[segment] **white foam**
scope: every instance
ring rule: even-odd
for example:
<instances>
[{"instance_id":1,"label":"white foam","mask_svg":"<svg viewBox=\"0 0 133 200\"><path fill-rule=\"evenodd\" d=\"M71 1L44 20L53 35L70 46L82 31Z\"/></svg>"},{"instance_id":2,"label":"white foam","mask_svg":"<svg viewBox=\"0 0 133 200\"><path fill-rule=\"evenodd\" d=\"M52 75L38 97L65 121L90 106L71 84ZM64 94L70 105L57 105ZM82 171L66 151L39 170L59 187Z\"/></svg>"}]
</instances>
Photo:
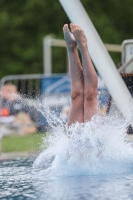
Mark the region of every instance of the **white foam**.
<instances>
[{"instance_id":1,"label":"white foam","mask_svg":"<svg viewBox=\"0 0 133 200\"><path fill-rule=\"evenodd\" d=\"M41 153L34 163L34 169L42 169L43 175L62 176L76 176L83 175L102 174L119 173L123 173L132 172L133 156L133 152L132 143L128 143L125 138L127 134L127 126L129 125L129 121L123 119L120 115L115 113L115 115L108 115L104 117L94 116L91 121L84 124L76 123L68 129L66 128L68 127L58 123L58 127L54 126L53 131L48 137L49 147ZM51 122L53 120L51 115Z\"/></svg>"}]
</instances>

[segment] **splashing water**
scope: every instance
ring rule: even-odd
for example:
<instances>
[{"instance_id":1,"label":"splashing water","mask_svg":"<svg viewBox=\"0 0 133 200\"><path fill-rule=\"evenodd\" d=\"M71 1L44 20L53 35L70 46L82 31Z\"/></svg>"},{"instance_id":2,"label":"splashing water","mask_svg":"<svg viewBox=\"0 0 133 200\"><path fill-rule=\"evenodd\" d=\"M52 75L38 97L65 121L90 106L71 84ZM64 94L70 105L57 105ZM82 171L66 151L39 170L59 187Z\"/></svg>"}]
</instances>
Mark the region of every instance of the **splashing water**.
<instances>
[{"instance_id":1,"label":"splashing water","mask_svg":"<svg viewBox=\"0 0 133 200\"><path fill-rule=\"evenodd\" d=\"M4 198L18 198L23 196L28 198L32 197L38 199L106 199L118 199L118 195L122 199L127 199L132 198L132 192L133 168L133 152L132 143L129 143L126 138L127 134L127 128L131 123L133 110L130 109L131 113L127 113L127 117L125 120L117 110L113 110L110 114L103 117L97 115L92 118L90 122L84 123L76 123L68 128L65 121L58 116L57 116L56 112L51 111L48 106L43 106L37 101L22 98L21 100L25 110L29 109L32 114L36 115L35 118L39 119L40 112L47 120L52 130L47 135L45 138L45 147L47 142L48 146L46 150L42 151L38 157L34 162L32 170L27 160L21 160L13 161L1 164L1 181L0 185L2 189L0 195Z\"/></svg>"},{"instance_id":2,"label":"splashing water","mask_svg":"<svg viewBox=\"0 0 133 200\"><path fill-rule=\"evenodd\" d=\"M127 120L123 119L118 113L107 115L105 117L97 116L97 115L92 118L91 121L83 124L81 123L75 123L69 128L64 124L63 120L57 118L55 113L51 113L48 108L44 107L45 114L52 128L52 133L48 134L48 139L49 147L41 153L35 161L33 166L34 170L38 170L41 175L46 176L75 176L84 175L101 174L124 173L129 173L133 171L132 167L133 163L133 152L132 143L129 143L126 139L126 134L127 128L130 123L129 116ZM44 112L41 107L41 112Z\"/></svg>"},{"instance_id":3,"label":"splashing water","mask_svg":"<svg viewBox=\"0 0 133 200\"><path fill-rule=\"evenodd\" d=\"M127 114L127 119L124 119L118 111L114 109L110 114L103 117L96 115L89 122L85 123L76 123L68 128L64 120L57 116L56 112L51 111L48 106L44 106L37 101L30 100L21 98L20 101L22 101L25 107L29 109L34 107L37 111L37 119L38 117L38 112L42 114L47 120L52 130L48 135L47 143L49 144L48 148L42 152L39 156L35 161L33 167L35 170L39 169L41 173L50 175L63 176L83 175L100 174L121 173L132 172L133 156L133 152L132 143L126 140L127 128L130 124L132 118L133 108Z\"/></svg>"}]
</instances>

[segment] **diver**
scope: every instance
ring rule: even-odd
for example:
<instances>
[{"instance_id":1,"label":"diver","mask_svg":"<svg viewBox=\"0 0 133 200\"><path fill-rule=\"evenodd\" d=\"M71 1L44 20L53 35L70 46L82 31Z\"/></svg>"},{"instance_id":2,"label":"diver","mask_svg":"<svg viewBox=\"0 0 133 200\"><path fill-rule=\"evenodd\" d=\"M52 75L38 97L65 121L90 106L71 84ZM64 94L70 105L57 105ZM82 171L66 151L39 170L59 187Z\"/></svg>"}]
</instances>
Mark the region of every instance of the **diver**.
<instances>
[{"instance_id":1,"label":"diver","mask_svg":"<svg viewBox=\"0 0 133 200\"><path fill-rule=\"evenodd\" d=\"M77 122L82 123L84 123L91 120L92 117L99 112L99 105L97 96L98 94L97 90L97 86L98 82L97 75L94 68L88 51L87 40L83 30L78 26L74 24L70 23L70 30L67 23L63 26L64 38L65 38L68 55L69 63L69 71L71 79L71 103L68 118L68 123L67 121L68 126L69 126ZM82 60L82 66L81 64L78 52L78 48L80 52Z\"/></svg>"}]
</instances>

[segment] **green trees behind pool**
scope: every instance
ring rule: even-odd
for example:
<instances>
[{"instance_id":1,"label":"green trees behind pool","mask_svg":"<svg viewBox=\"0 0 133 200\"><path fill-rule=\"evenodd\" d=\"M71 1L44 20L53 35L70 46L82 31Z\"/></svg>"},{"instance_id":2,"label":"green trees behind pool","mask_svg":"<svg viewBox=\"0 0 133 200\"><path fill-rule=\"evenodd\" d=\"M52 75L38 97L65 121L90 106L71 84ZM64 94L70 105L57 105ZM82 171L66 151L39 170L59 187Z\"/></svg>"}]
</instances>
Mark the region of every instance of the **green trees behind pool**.
<instances>
[{"instance_id":1,"label":"green trees behind pool","mask_svg":"<svg viewBox=\"0 0 133 200\"><path fill-rule=\"evenodd\" d=\"M12 74L39 73L43 73L43 55L42 40L45 35L50 34L54 34L56 38L63 38L62 27L64 23L69 23L69 20L60 4L58 0L18 0L11 1L5 0L1 0L0 3L0 78L6 75ZM133 22L132 24L133 14L132 10L133 4L132 0L123 1L125 0L99 0L81 0L89 15L91 19L99 33L104 43L108 43L121 44L124 39L131 39L133 30ZM66 50L61 48L55 48L55 46L52 50L53 56L53 73L62 73L66 72ZM114 54L113 52L112 56L116 64L120 61L120 54L118 53Z\"/></svg>"}]
</instances>

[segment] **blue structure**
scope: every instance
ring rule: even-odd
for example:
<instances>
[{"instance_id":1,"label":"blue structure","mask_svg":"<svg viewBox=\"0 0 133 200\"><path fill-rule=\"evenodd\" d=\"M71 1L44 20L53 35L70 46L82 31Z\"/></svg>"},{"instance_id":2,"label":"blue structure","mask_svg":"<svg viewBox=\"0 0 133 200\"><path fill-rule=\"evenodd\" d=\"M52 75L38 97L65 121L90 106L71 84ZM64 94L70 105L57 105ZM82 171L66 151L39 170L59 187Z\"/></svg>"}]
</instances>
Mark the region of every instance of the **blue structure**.
<instances>
[{"instance_id":1,"label":"blue structure","mask_svg":"<svg viewBox=\"0 0 133 200\"><path fill-rule=\"evenodd\" d=\"M42 79L41 86L41 93L44 94L50 94L65 93L70 93L71 84L70 77L69 75L56 75L58 76L53 76L46 78Z\"/></svg>"},{"instance_id":2,"label":"blue structure","mask_svg":"<svg viewBox=\"0 0 133 200\"><path fill-rule=\"evenodd\" d=\"M67 94L65 93L69 94L71 90L71 83L70 76L68 75L56 75L58 76L53 76L46 78L42 79L41 86L41 93L45 95L49 94L50 95L54 95L54 94L58 96L58 94L63 94L61 95L65 94L63 95ZM105 105L108 103L109 95L109 93L106 87L104 86L100 87L98 87L98 97L100 105L104 106Z\"/></svg>"}]
</instances>

